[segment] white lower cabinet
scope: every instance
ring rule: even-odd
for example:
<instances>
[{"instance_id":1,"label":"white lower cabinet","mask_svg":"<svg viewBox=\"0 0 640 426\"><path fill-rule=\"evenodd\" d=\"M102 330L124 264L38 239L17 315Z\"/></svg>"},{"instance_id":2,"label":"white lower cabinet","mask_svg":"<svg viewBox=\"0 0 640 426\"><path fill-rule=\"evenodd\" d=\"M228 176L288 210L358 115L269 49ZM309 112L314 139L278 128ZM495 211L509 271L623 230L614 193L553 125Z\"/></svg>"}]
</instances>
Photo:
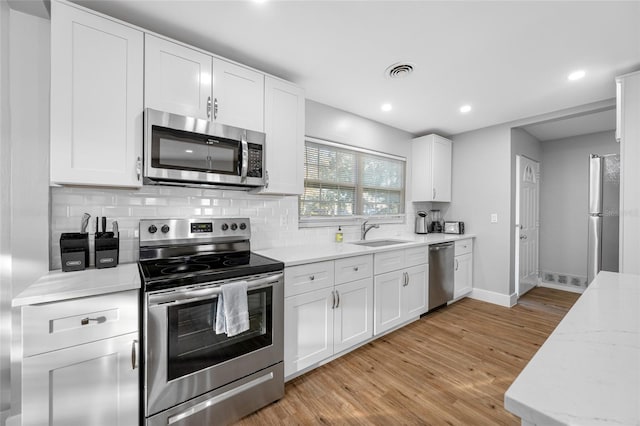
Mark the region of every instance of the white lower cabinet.
<instances>
[{"instance_id":1,"label":"white lower cabinet","mask_svg":"<svg viewBox=\"0 0 640 426\"><path fill-rule=\"evenodd\" d=\"M372 278L373 255L365 255L332 261L315 263L285 268L285 306L285 378L292 375L371 338L373 334L373 282ZM335 272L335 275L328 276L326 271Z\"/></svg>"},{"instance_id":2,"label":"white lower cabinet","mask_svg":"<svg viewBox=\"0 0 640 426\"><path fill-rule=\"evenodd\" d=\"M374 289L374 334L377 335L398 326L411 320L416 319L428 310L428 246L421 246L412 248L376 253L374 259L375 266Z\"/></svg>"},{"instance_id":3,"label":"white lower cabinet","mask_svg":"<svg viewBox=\"0 0 640 426\"><path fill-rule=\"evenodd\" d=\"M377 335L418 317L427 310L427 296L428 264L425 264L374 276L374 289L375 311L374 334Z\"/></svg>"},{"instance_id":4,"label":"white lower cabinet","mask_svg":"<svg viewBox=\"0 0 640 426\"><path fill-rule=\"evenodd\" d=\"M454 269L454 295L453 300L458 299L469 294L473 288L473 258L472 239L456 241L455 246Z\"/></svg>"},{"instance_id":5,"label":"white lower cabinet","mask_svg":"<svg viewBox=\"0 0 640 426\"><path fill-rule=\"evenodd\" d=\"M138 333L138 289L107 295L74 299L22 307L22 335L24 357L22 361L22 425L83 426L126 426L139 424L139 353L140 349Z\"/></svg>"}]
</instances>

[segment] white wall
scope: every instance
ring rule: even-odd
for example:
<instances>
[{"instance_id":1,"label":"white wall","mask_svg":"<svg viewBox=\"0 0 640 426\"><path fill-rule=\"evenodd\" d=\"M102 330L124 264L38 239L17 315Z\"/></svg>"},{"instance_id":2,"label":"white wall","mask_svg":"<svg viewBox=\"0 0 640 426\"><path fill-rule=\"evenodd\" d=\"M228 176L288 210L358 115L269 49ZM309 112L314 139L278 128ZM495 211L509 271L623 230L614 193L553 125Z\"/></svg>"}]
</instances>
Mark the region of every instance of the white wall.
<instances>
[{"instance_id":1,"label":"white wall","mask_svg":"<svg viewBox=\"0 0 640 426\"><path fill-rule=\"evenodd\" d=\"M510 296L510 247L509 243L511 202L511 135L510 126L500 125L453 136L453 169L452 190L453 198L447 215L465 222L465 232L477 235L474 245L474 288ZM498 215L498 223L490 223L490 216L493 212Z\"/></svg>"},{"instance_id":2,"label":"white wall","mask_svg":"<svg viewBox=\"0 0 640 426\"><path fill-rule=\"evenodd\" d=\"M515 293L515 241L516 231L515 226L517 222L516 213L516 203L515 205L516 195L517 180L516 171L516 159L517 155L524 156L532 160L539 162L541 161L541 144L537 139L522 129L514 128L511 131L511 192L511 215L510 238L510 279L509 290L510 294Z\"/></svg>"},{"instance_id":3,"label":"white wall","mask_svg":"<svg viewBox=\"0 0 640 426\"><path fill-rule=\"evenodd\" d=\"M589 154L619 154L620 146L615 141L614 131L598 133L551 141L541 142L542 150L540 212L540 270L548 272L578 277L586 277L587 263L587 221Z\"/></svg>"}]
</instances>

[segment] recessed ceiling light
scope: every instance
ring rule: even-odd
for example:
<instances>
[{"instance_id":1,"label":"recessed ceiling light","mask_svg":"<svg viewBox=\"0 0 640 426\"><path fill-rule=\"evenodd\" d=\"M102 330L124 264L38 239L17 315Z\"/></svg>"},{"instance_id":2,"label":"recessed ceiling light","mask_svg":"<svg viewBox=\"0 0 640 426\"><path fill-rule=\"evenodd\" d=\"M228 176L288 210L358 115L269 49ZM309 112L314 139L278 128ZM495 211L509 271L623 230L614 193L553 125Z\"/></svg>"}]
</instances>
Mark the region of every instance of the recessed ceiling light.
<instances>
[{"instance_id":1,"label":"recessed ceiling light","mask_svg":"<svg viewBox=\"0 0 640 426\"><path fill-rule=\"evenodd\" d=\"M185 153L193 153L193 150L189 149L187 149L186 148Z\"/></svg>"},{"instance_id":2,"label":"recessed ceiling light","mask_svg":"<svg viewBox=\"0 0 640 426\"><path fill-rule=\"evenodd\" d=\"M568 75L568 79L572 81L578 80L582 78L586 75L586 72L583 70L578 70L573 72Z\"/></svg>"},{"instance_id":3,"label":"recessed ceiling light","mask_svg":"<svg viewBox=\"0 0 640 426\"><path fill-rule=\"evenodd\" d=\"M461 113L466 113L470 112L472 108L471 107L470 105L465 105L461 106L460 109L459 109Z\"/></svg>"},{"instance_id":4,"label":"recessed ceiling light","mask_svg":"<svg viewBox=\"0 0 640 426\"><path fill-rule=\"evenodd\" d=\"M389 103L385 103L381 105L381 110L387 112L392 110L392 105Z\"/></svg>"}]
</instances>

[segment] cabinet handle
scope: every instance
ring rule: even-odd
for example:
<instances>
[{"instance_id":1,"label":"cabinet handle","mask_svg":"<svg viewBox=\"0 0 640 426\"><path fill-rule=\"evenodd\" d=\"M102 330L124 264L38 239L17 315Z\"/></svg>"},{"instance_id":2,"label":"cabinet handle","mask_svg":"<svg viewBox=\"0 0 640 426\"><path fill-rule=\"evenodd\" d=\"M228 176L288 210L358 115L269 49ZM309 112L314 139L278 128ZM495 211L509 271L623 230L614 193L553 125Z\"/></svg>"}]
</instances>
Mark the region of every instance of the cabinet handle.
<instances>
[{"instance_id":1,"label":"cabinet handle","mask_svg":"<svg viewBox=\"0 0 640 426\"><path fill-rule=\"evenodd\" d=\"M353 268L356 273L359 269L357 266Z\"/></svg>"},{"instance_id":2,"label":"cabinet handle","mask_svg":"<svg viewBox=\"0 0 640 426\"><path fill-rule=\"evenodd\" d=\"M269 174L267 169L265 172L265 189L269 187Z\"/></svg>"},{"instance_id":3,"label":"cabinet handle","mask_svg":"<svg viewBox=\"0 0 640 426\"><path fill-rule=\"evenodd\" d=\"M95 318L90 318L88 317L81 319L81 325L87 325L91 322L89 321L94 321L100 324L101 323L106 322L106 317L102 316Z\"/></svg>"},{"instance_id":4,"label":"cabinet handle","mask_svg":"<svg viewBox=\"0 0 640 426\"><path fill-rule=\"evenodd\" d=\"M217 98L214 98L213 107L213 116L214 120L217 119L218 111L218 102Z\"/></svg>"},{"instance_id":5,"label":"cabinet handle","mask_svg":"<svg viewBox=\"0 0 640 426\"><path fill-rule=\"evenodd\" d=\"M137 157L136 166L137 180L140 181L141 179L141 167L142 169L141 157L139 156Z\"/></svg>"},{"instance_id":6,"label":"cabinet handle","mask_svg":"<svg viewBox=\"0 0 640 426\"><path fill-rule=\"evenodd\" d=\"M408 284L408 276L407 272L403 272L403 287L406 287Z\"/></svg>"},{"instance_id":7,"label":"cabinet handle","mask_svg":"<svg viewBox=\"0 0 640 426\"><path fill-rule=\"evenodd\" d=\"M312 281L315 280L315 276L313 275L312 275L308 278Z\"/></svg>"},{"instance_id":8,"label":"cabinet handle","mask_svg":"<svg viewBox=\"0 0 640 426\"><path fill-rule=\"evenodd\" d=\"M131 357L132 369L136 370L137 365L136 346L138 342L138 340L133 340L132 345L131 353Z\"/></svg>"},{"instance_id":9,"label":"cabinet handle","mask_svg":"<svg viewBox=\"0 0 640 426\"><path fill-rule=\"evenodd\" d=\"M337 297L336 308L338 308L340 304L340 296L338 291L336 289L335 292Z\"/></svg>"},{"instance_id":10,"label":"cabinet handle","mask_svg":"<svg viewBox=\"0 0 640 426\"><path fill-rule=\"evenodd\" d=\"M211 100L211 96L210 95L207 99L207 119L210 119L211 117L212 104Z\"/></svg>"},{"instance_id":11,"label":"cabinet handle","mask_svg":"<svg viewBox=\"0 0 640 426\"><path fill-rule=\"evenodd\" d=\"M433 197L432 197L435 201L436 195L436 189L434 186L433 191Z\"/></svg>"},{"instance_id":12,"label":"cabinet handle","mask_svg":"<svg viewBox=\"0 0 640 426\"><path fill-rule=\"evenodd\" d=\"M332 305L331 309L335 309L336 305L336 298L335 291L333 291L331 292L332 296Z\"/></svg>"},{"instance_id":13,"label":"cabinet handle","mask_svg":"<svg viewBox=\"0 0 640 426\"><path fill-rule=\"evenodd\" d=\"M455 259L455 269L457 272L459 265L458 259Z\"/></svg>"},{"instance_id":14,"label":"cabinet handle","mask_svg":"<svg viewBox=\"0 0 640 426\"><path fill-rule=\"evenodd\" d=\"M405 272L406 276L406 285L408 286L410 282L410 277L408 273L409 272Z\"/></svg>"}]
</instances>

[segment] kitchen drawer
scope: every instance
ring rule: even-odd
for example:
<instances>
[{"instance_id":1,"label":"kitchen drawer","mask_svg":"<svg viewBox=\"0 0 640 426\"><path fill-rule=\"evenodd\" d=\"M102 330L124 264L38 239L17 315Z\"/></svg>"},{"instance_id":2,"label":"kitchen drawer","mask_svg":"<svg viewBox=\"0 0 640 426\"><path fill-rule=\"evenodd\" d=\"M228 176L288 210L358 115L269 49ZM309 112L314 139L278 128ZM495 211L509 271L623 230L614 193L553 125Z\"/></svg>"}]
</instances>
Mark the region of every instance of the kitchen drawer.
<instances>
[{"instance_id":1,"label":"kitchen drawer","mask_svg":"<svg viewBox=\"0 0 640 426\"><path fill-rule=\"evenodd\" d=\"M138 315L138 290L128 291L42 304L22 307L23 341L23 356L29 356L78 345L137 331L139 322Z\"/></svg>"},{"instance_id":2,"label":"kitchen drawer","mask_svg":"<svg viewBox=\"0 0 640 426\"><path fill-rule=\"evenodd\" d=\"M461 240L455 241L455 256L456 256L473 252L472 251L472 247L473 247L471 239L464 239L466 240Z\"/></svg>"},{"instance_id":3,"label":"kitchen drawer","mask_svg":"<svg viewBox=\"0 0 640 426\"><path fill-rule=\"evenodd\" d=\"M334 261L325 261L289 267L285 267L284 289L285 297L292 296L332 286L334 285Z\"/></svg>"},{"instance_id":4,"label":"kitchen drawer","mask_svg":"<svg viewBox=\"0 0 640 426\"><path fill-rule=\"evenodd\" d=\"M335 283L338 284L354 281L373 276L373 255L365 255L336 260L335 263Z\"/></svg>"},{"instance_id":5,"label":"kitchen drawer","mask_svg":"<svg viewBox=\"0 0 640 426\"><path fill-rule=\"evenodd\" d=\"M409 267L416 266L422 264L428 263L428 246L422 246L420 247L408 248L404 250L405 252L404 263L405 261L405 267Z\"/></svg>"},{"instance_id":6,"label":"kitchen drawer","mask_svg":"<svg viewBox=\"0 0 640 426\"><path fill-rule=\"evenodd\" d=\"M397 250L383 252L375 254L375 275L381 274L396 270L403 269L405 262L404 258L405 254L403 249Z\"/></svg>"}]
</instances>

